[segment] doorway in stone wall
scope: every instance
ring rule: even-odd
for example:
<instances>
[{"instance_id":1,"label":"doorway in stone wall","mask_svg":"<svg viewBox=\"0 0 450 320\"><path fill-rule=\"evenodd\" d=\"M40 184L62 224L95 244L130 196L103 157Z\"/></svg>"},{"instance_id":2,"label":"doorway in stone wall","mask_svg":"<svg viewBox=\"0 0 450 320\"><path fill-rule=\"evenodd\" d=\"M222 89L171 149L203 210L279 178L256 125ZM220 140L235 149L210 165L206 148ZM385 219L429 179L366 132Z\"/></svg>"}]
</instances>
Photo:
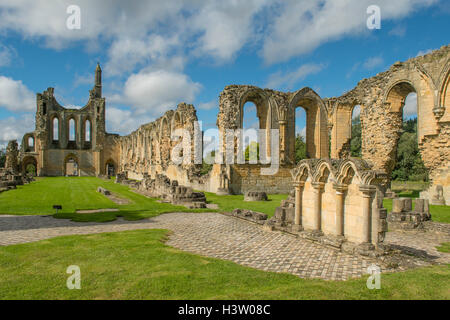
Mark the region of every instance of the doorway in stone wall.
<instances>
[{"instance_id":1,"label":"doorway in stone wall","mask_svg":"<svg viewBox=\"0 0 450 320\"><path fill-rule=\"evenodd\" d=\"M64 167L65 171L65 176L72 177L79 176L79 168L78 161L76 157L72 155L70 155L66 158Z\"/></svg>"}]
</instances>

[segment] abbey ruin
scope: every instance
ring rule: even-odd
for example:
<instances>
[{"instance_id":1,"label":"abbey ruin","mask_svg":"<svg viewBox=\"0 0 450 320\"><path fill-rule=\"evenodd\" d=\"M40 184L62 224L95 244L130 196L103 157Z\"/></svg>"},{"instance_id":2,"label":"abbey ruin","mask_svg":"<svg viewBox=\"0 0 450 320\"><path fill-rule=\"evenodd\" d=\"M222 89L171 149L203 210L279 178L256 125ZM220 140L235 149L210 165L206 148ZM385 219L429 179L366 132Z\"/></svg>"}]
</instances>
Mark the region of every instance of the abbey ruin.
<instances>
[{"instance_id":1,"label":"abbey ruin","mask_svg":"<svg viewBox=\"0 0 450 320\"><path fill-rule=\"evenodd\" d=\"M295 92L282 92L245 85L231 85L226 87L220 95L220 108L217 119L217 126L220 133L220 148L216 154L216 162L208 174L200 174L202 151L201 135L196 127L197 116L194 106L182 103L155 121L142 126L126 137L107 133L105 127L105 100L102 96L101 68L97 65L94 88L90 92L90 98L86 106L78 110L64 108L56 101L52 87L37 96L36 130L24 136L16 160L15 171L24 172L30 165L35 167L37 176L61 176L66 175L89 176L114 175L125 172L129 178L140 180L162 174L186 187L221 194L240 194L250 191L263 191L269 193L290 193L299 182L293 175L299 169L295 161L295 110L302 106L306 112L306 138L307 154L310 159L337 159L327 161L340 161L350 158L349 143L351 138L352 112L355 106L361 106L362 140L362 158L375 174L384 174L387 178L380 186L383 193L389 186L389 177L395 165L397 147L402 128L403 108L407 95L412 92L417 93L418 111L418 143L425 166L429 169L432 185L421 197L450 205L450 99L449 85L450 77L450 46L446 46L429 54L394 64L390 69L371 78L360 81L356 87L340 97L322 98L310 88L304 88ZM225 132L243 128L244 105L250 101L256 106L260 129L267 129L260 142L261 151L259 163L236 163L243 151L242 142L237 134L230 142ZM234 151L231 161L225 161L225 148L231 144ZM275 163L278 167L274 174L263 174L264 170ZM173 163L173 153L185 158L182 163ZM178 129L183 129L189 136L174 134ZM332 169L326 179L335 179Z\"/></svg>"}]
</instances>

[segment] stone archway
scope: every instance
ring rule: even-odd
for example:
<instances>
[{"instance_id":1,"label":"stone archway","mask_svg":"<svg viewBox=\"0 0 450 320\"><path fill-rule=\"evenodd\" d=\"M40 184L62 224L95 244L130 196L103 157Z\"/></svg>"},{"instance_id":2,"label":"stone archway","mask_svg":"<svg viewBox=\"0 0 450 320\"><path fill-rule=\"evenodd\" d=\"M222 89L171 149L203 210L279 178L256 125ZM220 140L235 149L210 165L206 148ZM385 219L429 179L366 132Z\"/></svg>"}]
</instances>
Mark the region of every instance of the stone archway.
<instances>
[{"instance_id":1,"label":"stone archway","mask_svg":"<svg viewBox=\"0 0 450 320\"><path fill-rule=\"evenodd\" d=\"M22 161L22 166L21 164L22 170L22 174L30 174L33 176L37 176L38 164L36 158L33 156L26 156Z\"/></svg>"},{"instance_id":2,"label":"stone archway","mask_svg":"<svg viewBox=\"0 0 450 320\"><path fill-rule=\"evenodd\" d=\"M72 177L81 175L80 174L79 163L78 158L77 156L73 154L69 154L65 159L64 164L64 169L63 167L64 172L64 176L70 176Z\"/></svg>"},{"instance_id":3,"label":"stone archway","mask_svg":"<svg viewBox=\"0 0 450 320\"><path fill-rule=\"evenodd\" d=\"M110 160L106 161L105 168L105 172L107 176L111 177L116 175L116 166L113 160L112 159L108 159Z\"/></svg>"},{"instance_id":4,"label":"stone archway","mask_svg":"<svg viewBox=\"0 0 450 320\"><path fill-rule=\"evenodd\" d=\"M289 101L288 113L287 117L288 121L287 147L289 160L293 163L295 162L295 132L296 118L295 113L297 108L301 107L305 110L307 119L306 120L306 141L308 158L329 158L327 115L328 116L326 107L323 101L318 94L309 88L305 88L296 92Z\"/></svg>"}]
</instances>

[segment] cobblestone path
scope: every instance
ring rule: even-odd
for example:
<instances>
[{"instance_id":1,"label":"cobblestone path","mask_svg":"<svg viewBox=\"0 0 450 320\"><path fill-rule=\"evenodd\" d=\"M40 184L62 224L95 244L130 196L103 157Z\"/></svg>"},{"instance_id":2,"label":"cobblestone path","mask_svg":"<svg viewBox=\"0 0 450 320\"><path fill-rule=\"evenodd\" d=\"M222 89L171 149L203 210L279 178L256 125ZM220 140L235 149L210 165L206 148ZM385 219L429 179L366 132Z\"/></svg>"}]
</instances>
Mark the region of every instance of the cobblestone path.
<instances>
[{"instance_id":1,"label":"cobblestone path","mask_svg":"<svg viewBox=\"0 0 450 320\"><path fill-rule=\"evenodd\" d=\"M4 246L37 241L65 235L76 235L144 229L167 229L173 231L167 244L181 250L206 256L232 261L242 265L268 271L291 273L303 278L319 278L329 280L345 280L350 278L359 277L366 273L367 267L376 261L368 258L350 255L283 233L265 231L260 226L238 219L215 213L171 213L152 218L139 221L126 221L122 219L108 223L79 223L46 216L0 216L0 246ZM413 235L398 233L388 233L387 242L421 252L429 258L434 259L438 262L450 262L450 254L444 254L437 251L434 247L439 244L437 240L431 236L425 240Z\"/></svg>"}]
</instances>

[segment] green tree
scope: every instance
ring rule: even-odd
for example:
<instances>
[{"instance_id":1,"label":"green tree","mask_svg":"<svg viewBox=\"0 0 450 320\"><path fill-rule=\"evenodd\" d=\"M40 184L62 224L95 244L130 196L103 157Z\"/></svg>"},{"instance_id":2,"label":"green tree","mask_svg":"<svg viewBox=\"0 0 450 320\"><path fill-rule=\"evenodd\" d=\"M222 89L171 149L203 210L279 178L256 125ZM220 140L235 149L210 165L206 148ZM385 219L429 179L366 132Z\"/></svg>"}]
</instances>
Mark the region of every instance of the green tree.
<instances>
[{"instance_id":1,"label":"green tree","mask_svg":"<svg viewBox=\"0 0 450 320\"><path fill-rule=\"evenodd\" d=\"M215 150L213 150L203 159L202 166L200 173L202 176L205 175L210 174L208 173L212 170L215 156Z\"/></svg>"},{"instance_id":2,"label":"green tree","mask_svg":"<svg viewBox=\"0 0 450 320\"><path fill-rule=\"evenodd\" d=\"M362 155L361 149L362 147L362 129L361 124L360 117L359 115L353 119L352 122L352 135L350 146L351 152L351 156L353 157L360 158Z\"/></svg>"},{"instance_id":3,"label":"green tree","mask_svg":"<svg viewBox=\"0 0 450 320\"><path fill-rule=\"evenodd\" d=\"M403 129L398 144L396 161L396 165L392 173L392 180L409 181L428 181L428 172L422 160L418 146L417 125L417 118L408 120L403 123Z\"/></svg>"},{"instance_id":4,"label":"green tree","mask_svg":"<svg viewBox=\"0 0 450 320\"><path fill-rule=\"evenodd\" d=\"M259 147L259 143L253 141L246 147L245 152L245 160L246 162L250 161L250 145L253 149L254 148L256 147L257 153L257 157L255 158L259 160L259 154L260 152Z\"/></svg>"},{"instance_id":5,"label":"green tree","mask_svg":"<svg viewBox=\"0 0 450 320\"><path fill-rule=\"evenodd\" d=\"M302 160L307 159L307 153L306 144L304 139L299 133L296 137L295 144L295 159L296 163L298 163Z\"/></svg>"}]
</instances>

